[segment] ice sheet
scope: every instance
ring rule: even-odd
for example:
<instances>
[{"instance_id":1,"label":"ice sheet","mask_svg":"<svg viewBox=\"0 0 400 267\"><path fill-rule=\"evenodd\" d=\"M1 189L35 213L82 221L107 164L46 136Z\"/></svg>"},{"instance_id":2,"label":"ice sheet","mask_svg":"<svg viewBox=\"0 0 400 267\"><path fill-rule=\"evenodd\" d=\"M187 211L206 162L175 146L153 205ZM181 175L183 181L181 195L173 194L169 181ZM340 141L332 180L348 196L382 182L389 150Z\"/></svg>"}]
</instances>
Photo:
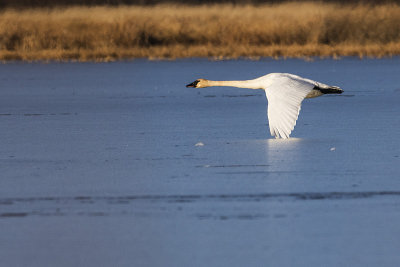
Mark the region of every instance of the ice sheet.
<instances>
[{"instance_id":1,"label":"ice sheet","mask_svg":"<svg viewBox=\"0 0 400 267\"><path fill-rule=\"evenodd\" d=\"M131 62L99 63L10 63L0 65L0 173L0 266L339 266L399 266L400 228L400 146L398 141L400 129L400 59L365 59L345 58L340 60L316 60L309 62L300 60L212 61L193 59L163 62L139 60ZM269 136L266 98L262 91L223 87L198 89L183 87L198 78L221 80L254 78L271 72L288 72L343 88L345 94L304 100L296 127L290 140L276 140Z\"/></svg>"}]
</instances>

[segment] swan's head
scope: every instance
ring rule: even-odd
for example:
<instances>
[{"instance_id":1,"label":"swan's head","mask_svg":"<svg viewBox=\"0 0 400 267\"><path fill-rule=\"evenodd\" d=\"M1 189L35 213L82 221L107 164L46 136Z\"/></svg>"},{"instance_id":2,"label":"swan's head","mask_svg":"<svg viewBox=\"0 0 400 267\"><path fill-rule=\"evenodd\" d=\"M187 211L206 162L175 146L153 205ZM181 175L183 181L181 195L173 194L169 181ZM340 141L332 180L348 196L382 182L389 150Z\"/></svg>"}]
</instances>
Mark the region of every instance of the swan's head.
<instances>
[{"instance_id":1,"label":"swan's head","mask_svg":"<svg viewBox=\"0 0 400 267\"><path fill-rule=\"evenodd\" d=\"M208 87L209 85L208 86L208 81L204 79L198 79L193 82L187 85L186 86L186 87L201 88Z\"/></svg>"}]
</instances>

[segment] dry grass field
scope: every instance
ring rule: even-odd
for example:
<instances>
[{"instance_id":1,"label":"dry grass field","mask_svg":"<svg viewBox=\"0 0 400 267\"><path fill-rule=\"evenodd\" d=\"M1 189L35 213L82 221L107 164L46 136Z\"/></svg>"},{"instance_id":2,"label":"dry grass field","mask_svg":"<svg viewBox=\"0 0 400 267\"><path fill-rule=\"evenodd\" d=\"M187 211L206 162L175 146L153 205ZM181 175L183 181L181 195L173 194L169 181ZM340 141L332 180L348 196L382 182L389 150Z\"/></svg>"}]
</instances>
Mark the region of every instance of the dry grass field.
<instances>
[{"instance_id":1,"label":"dry grass field","mask_svg":"<svg viewBox=\"0 0 400 267\"><path fill-rule=\"evenodd\" d=\"M0 60L88 60L103 61L134 58L172 58L193 57L226 58L248 57L253 58L265 57L356 56L365 56L380 57L400 54L400 6L395 4L373 5L347 5L316 3L289 3L257 6L249 5L211 5L195 6L173 5L102 7L76 7L45 9L29 9L19 10L7 9L0 11Z\"/></svg>"}]
</instances>

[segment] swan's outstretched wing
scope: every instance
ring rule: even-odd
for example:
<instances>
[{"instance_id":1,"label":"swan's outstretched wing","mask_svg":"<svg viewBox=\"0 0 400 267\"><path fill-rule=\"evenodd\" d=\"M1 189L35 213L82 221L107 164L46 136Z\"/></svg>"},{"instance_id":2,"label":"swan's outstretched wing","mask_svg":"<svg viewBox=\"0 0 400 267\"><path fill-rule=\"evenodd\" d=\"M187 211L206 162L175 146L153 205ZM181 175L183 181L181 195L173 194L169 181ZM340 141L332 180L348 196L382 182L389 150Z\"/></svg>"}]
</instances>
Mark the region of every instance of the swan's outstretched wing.
<instances>
[{"instance_id":1,"label":"swan's outstretched wing","mask_svg":"<svg viewBox=\"0 0 400 267\"><path fill-rule=\"evenodd\" d=\"M314 81L302 78L298 76L289 74L281 74L268 77L268 85L265 90L268 101L268 116L270 131L271 135L277 138L288 138L296 123L301 107L301 102L313 89L316 84Z\"/></svg>"}]
</instances>

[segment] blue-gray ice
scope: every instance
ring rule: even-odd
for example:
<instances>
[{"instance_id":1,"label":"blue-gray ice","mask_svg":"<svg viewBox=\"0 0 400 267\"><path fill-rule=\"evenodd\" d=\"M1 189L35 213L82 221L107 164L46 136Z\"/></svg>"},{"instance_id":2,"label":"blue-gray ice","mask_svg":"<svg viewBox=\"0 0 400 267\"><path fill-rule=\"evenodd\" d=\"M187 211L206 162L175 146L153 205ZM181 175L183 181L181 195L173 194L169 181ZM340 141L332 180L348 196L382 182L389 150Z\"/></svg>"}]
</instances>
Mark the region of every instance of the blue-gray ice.
<instances>
[{"instance_id":1,"label":"blue-gray ice","mask_svg":"<svg viewBox=\"0 0 400 267\"><path fill-rule=\"evenodd\" d=\"M313 60L210 61L197 59L163 62L139 60L131 62L101 63L9 63L0 66L0 266L89 266L360 266L400 266L400 57L384 60L345 58L340 60ZM220 80L252 79L271 72L288 72L343 88L345 94L305 100L296 126L289 140L275 140L269 134L267 115L267 101L263 91L221 87L198 89L184 87L197 78Z\"/></svg>"}]
</instances>

